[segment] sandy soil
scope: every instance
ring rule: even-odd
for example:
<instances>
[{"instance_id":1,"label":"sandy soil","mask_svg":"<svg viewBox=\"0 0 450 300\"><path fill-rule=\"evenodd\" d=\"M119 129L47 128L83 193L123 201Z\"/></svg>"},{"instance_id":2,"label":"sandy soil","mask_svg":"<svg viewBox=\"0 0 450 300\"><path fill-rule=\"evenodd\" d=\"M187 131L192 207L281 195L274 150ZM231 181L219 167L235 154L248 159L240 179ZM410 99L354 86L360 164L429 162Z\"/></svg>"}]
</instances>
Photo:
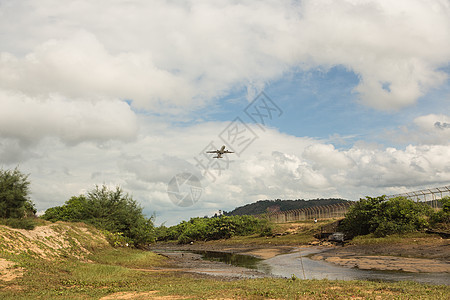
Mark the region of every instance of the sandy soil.
<instances>
[{"instance_id":1,"label":"sandy soil","mask_svg":"<svg viewBox=\"0 0 450 300\"><path fill-rule=\"evenodd\" d=\"M398 244L366 245L351 245L343 247L333 247L311 257L316 260L322 260L342 266L347 267L365 269L402 271L409 272L419 272L436 273L445 272L450 273L450 240L446 239L437 238L432 240L417 240L415 244Z\"/></svg>"},{"instance_id":2,"label":"sandy soil","mask_svg":"<svg viewBox=\"0 0 450 300\"><path fill-rule=\"evenodd\" d=\"M11 281L14 279L23 275L23 268L17 267L14 266L17 265L13 262L3 259L0 258L0 281Z\"/></svg>"}]
</instances>

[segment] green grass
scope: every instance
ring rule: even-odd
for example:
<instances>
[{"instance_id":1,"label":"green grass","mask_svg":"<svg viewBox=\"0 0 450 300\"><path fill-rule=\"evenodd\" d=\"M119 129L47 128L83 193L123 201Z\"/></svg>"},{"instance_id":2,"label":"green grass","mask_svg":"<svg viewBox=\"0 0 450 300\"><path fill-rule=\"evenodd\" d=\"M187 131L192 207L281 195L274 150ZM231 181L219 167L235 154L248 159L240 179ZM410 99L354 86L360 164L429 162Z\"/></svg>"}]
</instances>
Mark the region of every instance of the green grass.
<instances>
[{"instance_id":1,"label":"green grass","mask_svg":"<svg viewBox=\"0 0 450 300\"><path fill-rule=\"evenodd\" d=\"M384 237L375 237L372 233L364 236L358 236L352 239L351 244L356 245L368 245L391 244L395 244L399 243L404 244L414 244L427 243L431 240L440 237L436 235L417 232L412 233L404 234L395 234Z\"/></svg>"},{"instance_id":2,"label":"green grass","mask_svg":"<svg viewBox=\"0 0 450 300\"><path fill-rule=\"evenodd\" d=\"M143 268L150 268L154 267L165 266L167 259L164 257L148 251L140 251L135 249L129 248L108 248L97 251L92 255L89 258L98 263L103 264L107 264L126 267L129 268L134 268L138 269Z\"/></svg>"}]
</instances>

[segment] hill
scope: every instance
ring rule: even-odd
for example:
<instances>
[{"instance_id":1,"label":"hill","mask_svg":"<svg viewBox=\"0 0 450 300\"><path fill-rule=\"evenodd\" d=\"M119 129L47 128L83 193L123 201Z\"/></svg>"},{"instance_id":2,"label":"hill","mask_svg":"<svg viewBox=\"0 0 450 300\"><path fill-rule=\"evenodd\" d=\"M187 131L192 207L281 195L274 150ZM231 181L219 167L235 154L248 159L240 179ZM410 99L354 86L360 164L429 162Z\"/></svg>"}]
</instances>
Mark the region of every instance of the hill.
<instances>
[{"instance_id":1,"label":"hill","mask_svg":"<svg viewBox=\"0 0 450 300\"><path fill-rule=\"evenodd\" d=\"M34 230L16 229L0 225L0 253L6 255L27 255L36 258L41 258L51 260L58 258L74 258L78 260L86 260L87 255L91 254L92 249L110 247L108 242L103 234L92 226L81 223L58 222L42 226L37 226Z\"/></svg>"},{"instance_id":2,"label":"hill","mask_svg":"<svg viewBox=\"0 0 450 300\"><path fill-rule=\"evenodd\" d=\"M273 200L260 200L254 203L249 204L236 208L230 212L224 212L224 215L230 216L237 215L252 215L263 214L269 212L287 211L297 209L309 208L309 207L329 205L347 202L348 200L336 198L330 198L326 199L315 199L305 200L301 199L295 200L283 200L279 199Z\"/></svg>"}]
</instances>

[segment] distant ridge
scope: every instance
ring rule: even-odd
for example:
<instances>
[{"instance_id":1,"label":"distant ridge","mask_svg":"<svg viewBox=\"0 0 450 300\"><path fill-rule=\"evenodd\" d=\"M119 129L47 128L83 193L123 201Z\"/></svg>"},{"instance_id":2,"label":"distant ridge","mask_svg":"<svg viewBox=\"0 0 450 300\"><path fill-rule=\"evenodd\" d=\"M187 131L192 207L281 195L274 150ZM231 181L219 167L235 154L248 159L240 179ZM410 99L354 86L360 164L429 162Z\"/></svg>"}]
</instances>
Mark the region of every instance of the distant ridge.
<instances>
[{"instance_id":1,"label":"distant ridge","mask_svg":"<svg viewBox=\"0 0 450 300\"><path fill-rule=\"evenodd\" d=\"M297 209L307 208L317 206L322 206L348 202L349 200L342 199L338 198L329 198L327 199L315 199L305 200L301 199L295 200L283 200L279 199L273 200L260 200L254 203L249 204L236 208L229 212L224 212L224 215L230 216L237 215L255 215L267 213L269 212L286 211Z\"/></svg>"}]
</instances>

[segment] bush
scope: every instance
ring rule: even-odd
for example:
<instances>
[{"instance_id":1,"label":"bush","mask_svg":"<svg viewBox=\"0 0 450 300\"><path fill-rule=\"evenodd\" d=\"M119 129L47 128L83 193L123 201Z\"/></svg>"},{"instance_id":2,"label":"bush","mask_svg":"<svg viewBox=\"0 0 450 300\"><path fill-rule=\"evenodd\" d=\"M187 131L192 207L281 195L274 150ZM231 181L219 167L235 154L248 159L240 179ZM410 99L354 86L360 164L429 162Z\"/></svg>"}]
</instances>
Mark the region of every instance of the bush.
<instances>
[{"instance_id":1,"label":"bush","mask_svg":"<svg viewBox=\"0 0 450 300\"><path fill-rule=\"evenodd\" d=\"M430 223L434 228L444 230L450 230L450 196L446 196L439 200L442 204L442 209L434 213L430 216Z\"/></svg>"},{"instance_id":2,"label":"bush","mask_svg":"<svg viewBox=\"0 0 450 300\"><path fill-rule=\"evenodd\" d=\"M267 220L258 218L251 216L219 216L221 217L205 218L191 218L188 222L184 221L177 225L168 228L162 225L156 230L159 241L175 240L183 244L188 243L193 241L208 240L226 239L236 235L240 236L258 233L261 235L268 235L272 233L272 226Z\"/></svg>"},{"instance_id":3,"label":"bush","mask_svg":"<svg viewBox=\"0 0 450 300\"><path fill-rule=\"evenodd\" d=\"M350 236L366 235L372 233L377 237L382 237L390 234L411 232L423 229L428 225L427 217L431 215L431 208L425 204L421 203L417 203L404 197L397 197L392 199L386 200L384 195L376 198L366 197L366 199L362 199L350 208L344 220L341 222L340 229L344 231Z\"/></svg>"},{"instance_id":4,"label":"bush","mask_svg":"<svg viewBox=\"0 0 450 300\"><path fill-rule=\"evenodd\" d=\"M33 230L36 226L36 221L32 218L20 218L22 219L16 218L9 218L7 219L2 219L0 222L2 224L13 228L20 229Z\"/></svg>"},{"instance_id":5,"label":"bush","mask_svg":"<svg viewBox=\"0 0 450 300\"><path fill-rule=\"evenodd\" d=\"M103 185L102 187L97 186L86 194L70 198L63 206L48 208L42 218L53 222L58 221L84 222L93 225L99 229L106 230L114 234L121 233L128 241L136 246L142 246L155 240L155 232L152 218L147 218L142 214L142 209L132 197L124 193L120 187L116 187L113 191Z\"/></svg>"}]
</instances>

